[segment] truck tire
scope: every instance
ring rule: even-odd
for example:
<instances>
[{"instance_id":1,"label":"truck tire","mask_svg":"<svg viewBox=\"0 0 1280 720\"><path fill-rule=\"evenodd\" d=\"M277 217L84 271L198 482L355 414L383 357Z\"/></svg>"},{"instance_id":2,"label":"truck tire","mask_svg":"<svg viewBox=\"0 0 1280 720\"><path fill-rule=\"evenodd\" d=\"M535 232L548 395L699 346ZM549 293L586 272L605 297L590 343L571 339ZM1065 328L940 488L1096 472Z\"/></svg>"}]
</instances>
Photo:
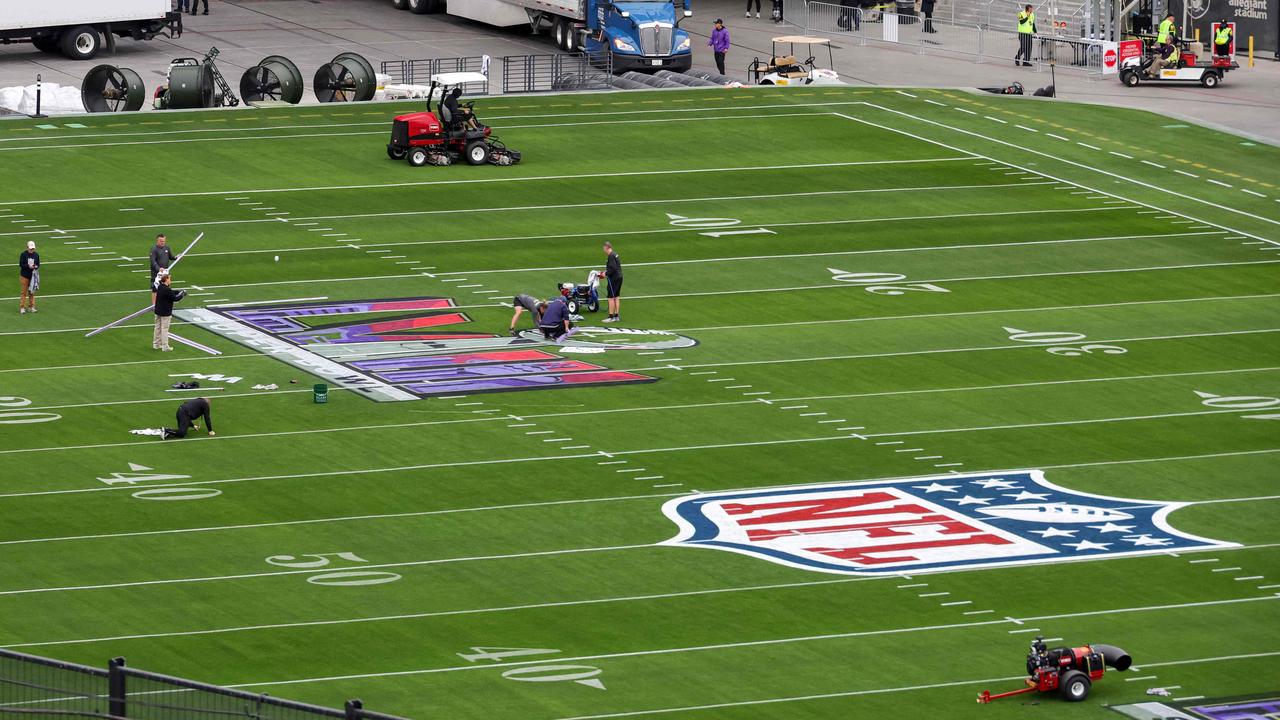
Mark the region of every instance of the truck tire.
<instances>
[{"instance_id":1,"label":"truck tire","mask_svg":"<svg viewBox=\"0 0 1280 720\"><path fill-rule=\"evenodd\" d=\"M392 3L395 8L399 10L404 10L408 8L408 0L392 0Z\"/></svg>"},{"instance_id":2,"label":"truck tire","mask_svg":"<svg viewBox=\"0 0 1280 720\"><path fill-rule=\"evenodd\" d=\"M33 39L32 44L39 50L46 53L61 53L59 37L55 36L43 37Z\"/></svg>"},{"instance_id":3,"label":"truck tire","mask_svg":"<svg viewBox=\"0 0 1280 720\"><path fill-rule=\"evenodd\" d=\"M409 10L416 14L428 14L437 12L439 9L439 4L438 0L406 0Z\"/></svg>"},{"instance_id":4,"label":"truck tire","mask_svg":"<svg viewBox=\"0 0 1280 720\"><path fill-rule=\"evenodd\" d=\"M1091 686L1091 682L1086 674L1077 670L1069 670L1061 676L1059 691L1066 700L1073 702L1080 702L1087 698Z\"/></svg>"},{"instance_id":5,"label":"truck tire","mask_svg":"<svg viewBox=\"0 0 1280 720\"><path fill-rule=\"evenodd\" d=\"M73 60L86 60L94 58L101 48L102 40L98 30L90 26L76 26L63 32L60 39L60 47L64 55Z\"/></svg>"},{"instance_id":6,"label":"truck tire","mask_svg":"<svg viewBox=\"0 0 1280 720\"><path fill-rule=\"evenodd\" d=\"M564 50L565 44L563 36L565 29L565 24L563 19L559 17L555 17L552 22L551 34L553 42L558 49Z\"/></svg>"}]
</instances>

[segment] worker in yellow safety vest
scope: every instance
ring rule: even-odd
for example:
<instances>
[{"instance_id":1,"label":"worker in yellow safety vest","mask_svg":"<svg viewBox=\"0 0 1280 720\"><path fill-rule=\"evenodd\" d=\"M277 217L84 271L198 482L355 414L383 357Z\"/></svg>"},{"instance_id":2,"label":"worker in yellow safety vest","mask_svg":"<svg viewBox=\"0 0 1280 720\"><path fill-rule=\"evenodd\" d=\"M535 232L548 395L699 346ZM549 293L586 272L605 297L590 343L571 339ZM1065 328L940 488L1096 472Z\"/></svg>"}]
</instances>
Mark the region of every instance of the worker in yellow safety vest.
<instances>
[{"instance_id":1,"label":"worker in yellow safety vest","mask_svg":"<svg viewBox=\"0 0 1280 720\"><path fill-rule=\"evenodd\" d=\"M1031 56L1033 35L1037 32L1035 22L1035 13L1031 4L1027 4L1017 16L1017 26L1019 41L1019 48L1015 58L1015 66L1031 66L1030 58Z\"/></svg>"},{"instance_id":2,"label":"worker in yellow safety vest","mask_svg":"<svg viewBox=\"0 0 1280 720\"><path fill-rule=\"evenodd\" d=\"M1177 30L1173 14L1169 13L1159 25L1157 35L1156 46L1153 50L1153 57L1148 72L1150 77L1157 77L1161 69L1166 62L1166 57L1174 56L1171 51L1176 40Z\"/></svg>"},{"instance_id":3,"label":"worker in yellow safety vest","mask_svg":"<svg viewBox=\"0 0 1280 720\"><path fill-rule=\"evenodd\" d=\"M1224 17L1220 22L1214 38L1214 48L1216 56L1230 57L1233 35L1231 27Z\"/></svg>"}]
</instances>

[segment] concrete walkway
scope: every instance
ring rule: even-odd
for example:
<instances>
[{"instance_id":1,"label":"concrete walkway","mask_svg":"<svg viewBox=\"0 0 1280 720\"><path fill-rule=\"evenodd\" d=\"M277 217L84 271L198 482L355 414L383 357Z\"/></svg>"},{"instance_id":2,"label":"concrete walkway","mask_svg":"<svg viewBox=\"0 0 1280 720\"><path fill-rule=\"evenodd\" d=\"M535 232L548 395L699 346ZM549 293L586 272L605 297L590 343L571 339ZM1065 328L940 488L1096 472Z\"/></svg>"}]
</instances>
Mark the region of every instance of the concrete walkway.
<instances>
[{"instance_id":1,"label":"concrete walkway","mask_svg":"<svg viewBox=\"0 0 1280 720\"><path fill-rule=\"evenodd\" d=\"M1091 79L1082 69L1059 69L1055 72L1058 97L1067 100L1149 110L1174 118L1191 120L1280 146L1280 62L1257 57L1254 68L1243 67L1228 74L1222 85L1212 91L1197 85L1124 87L1115 75ZM1006 86L1018 80L1028 92L1051 83L1049 71L1013 66L1011 48L1008 60L987 59L983 62L949 54L918 54L916 48L878 43L859 44L855 36L828 35L836 45L835 68L849 84L873 86L949 87ZM724 18L733 42L726 63L729 75L746 80L745 69L754 57L768 57L773 36L804 34L804 28L786 24L777 25L768 19L769 2L763 2L764 18L743 18L745 2L734 0L695 0L695 17L685 27L703 39L694 42L695 67L715 70L713 57L706 43L713 19ZM939 33L934 37L945 47L948 41L947 26L938 25Z\"/></svg>"},{"instance_id":2,"label":"concrete walkway","mask_svg":"<svg viewBox=\"0 0 1280 720\"><path fill-rule=\"evenodd\" d=\"M116 56L101 55L93 61L78 62L38 51L29 45L0 46L0 86L31 84L39 72L45 81L76 86L91 67L102 62L135 69L143 78L149 93L165 78L170 59L185 56L201 57L211 45L220 48L219 67L234 88L242 73L268 55L281 54L297 63L308 87L317 68L340 52L357 51L377 66L381 61L489 54L493 56L553 53L554 49L546 37L531 37L527 28L498 29L445 15L416 15L394 9L389 0L211 0L211 15L186 16L186 33L176 41L161 37L148 42L119 41ZM1170 117L1191 119L1280 145L1280 63L1259 59L1255 68L1231 72L1222 86L1211 91L1198 86L1124 88L1114 76L1092 80L1081 70L1065 69L1055 73L1061 99L1152 110ZM859 46L857 38L836 36L835 66L845 81L857 85L936 87L1006 86L1016 80L1030 90L1050 83L1049 72L1014 67L1012 60L979 62L960 56L918 53L912 48L874 43ZM769 56L771 36L802 33L804 29L768 20L769 1L763 0L764 19L744 18L741 0L693 0L694 16L683 25L694 34L695 67L715 69L706 41L713 19L723 16L734 40L728 57L729 75L746 80L746 65L755 57ZM939 47L969 40L939 24ZM302 102L316 102L309 90Z\"/></svg>"}]
</instances>

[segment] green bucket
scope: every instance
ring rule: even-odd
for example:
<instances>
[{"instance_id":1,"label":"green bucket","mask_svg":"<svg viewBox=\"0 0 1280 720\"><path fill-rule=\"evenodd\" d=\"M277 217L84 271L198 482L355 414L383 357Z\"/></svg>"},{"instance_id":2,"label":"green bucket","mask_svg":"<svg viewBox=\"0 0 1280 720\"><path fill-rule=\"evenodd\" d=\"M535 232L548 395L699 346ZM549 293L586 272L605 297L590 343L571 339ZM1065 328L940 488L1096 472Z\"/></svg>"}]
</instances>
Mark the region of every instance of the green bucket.
<instances>
[{"instance_id":1,"label":"green bucket","mask_svg":"<svg viewBox=\"0 0 1280 720\"><path fill-rule=\"evenodd\" d=\"M326 384L316 384L313 386L314 398L314 402L318 404L327 403L328 399L328 388Z\"/></svg>"}]
</instances>

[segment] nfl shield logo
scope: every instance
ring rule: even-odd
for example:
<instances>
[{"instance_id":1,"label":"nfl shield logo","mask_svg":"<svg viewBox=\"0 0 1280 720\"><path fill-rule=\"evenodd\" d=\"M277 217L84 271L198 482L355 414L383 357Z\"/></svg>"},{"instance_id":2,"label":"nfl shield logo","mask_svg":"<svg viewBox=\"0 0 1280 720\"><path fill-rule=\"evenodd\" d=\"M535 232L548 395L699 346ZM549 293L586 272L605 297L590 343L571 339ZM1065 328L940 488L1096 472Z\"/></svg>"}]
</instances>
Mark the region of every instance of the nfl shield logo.
<instances>
[{"instance_id":1,"label":"nfl shield logo","mask_svg":"<svg viewBox=\"0 0 1280 720\"><path fill-rule=\"evenodd\" d=\"M858 575L909 574L971 568L1166 553L1172 551L1236 546L1179 532L1167 523L1168 514L1186 503L1170 503L1100 496L1068 490L1049 483L1040 470L971 474L952 474L919 479L812 485L694 495L668 501L662 511L680 527L680 535L664 544L716 548L751 555L776 563L823 572Z\"/></svg>"}]
</instances>

